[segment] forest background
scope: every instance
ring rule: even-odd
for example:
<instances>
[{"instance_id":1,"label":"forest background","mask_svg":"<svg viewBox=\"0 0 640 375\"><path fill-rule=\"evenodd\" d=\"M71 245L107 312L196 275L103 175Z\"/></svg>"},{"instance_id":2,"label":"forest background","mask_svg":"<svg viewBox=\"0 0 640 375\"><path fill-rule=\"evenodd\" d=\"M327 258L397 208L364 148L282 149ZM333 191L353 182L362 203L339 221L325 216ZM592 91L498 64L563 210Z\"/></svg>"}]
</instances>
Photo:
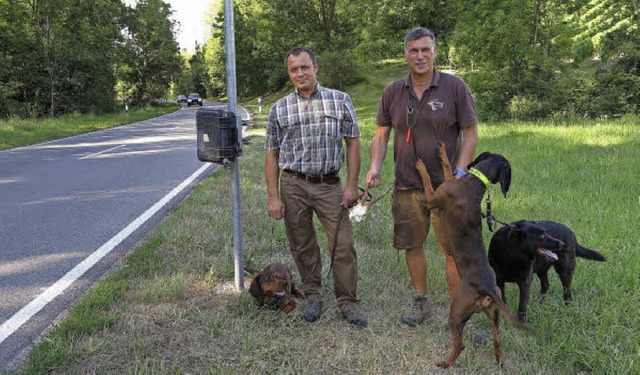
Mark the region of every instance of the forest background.
<instances>
[{"instance_id":1,"label":"forest background","mask_svg":"<svg viewBox=\"0 0 640 375\"><path fill-rule=\"evenodd\" d=\"M280 90L289 85L282 58L293 46L305 46L315 50L320 60L320 84L339 89L368 79L364 73L380 61L402 57L404 34L416 25L430 28L437 36L438 65L464 77L475 95L481 119L545 119L618 117L640 112L640 0L481 0L477 1L445 0L407 2L402 0L235 0L234 5L237 91L242 100L261 97ZM0 0L0 117L49 117L72 113L108 113L126 105L143 106L195 91L208 98L225 98L226 78L222 1L214 1L210 14L212 37L190 55L178 48L171 6L160 0L140 0L132 7L119 0Z\"/></svg>"}]
</instances>

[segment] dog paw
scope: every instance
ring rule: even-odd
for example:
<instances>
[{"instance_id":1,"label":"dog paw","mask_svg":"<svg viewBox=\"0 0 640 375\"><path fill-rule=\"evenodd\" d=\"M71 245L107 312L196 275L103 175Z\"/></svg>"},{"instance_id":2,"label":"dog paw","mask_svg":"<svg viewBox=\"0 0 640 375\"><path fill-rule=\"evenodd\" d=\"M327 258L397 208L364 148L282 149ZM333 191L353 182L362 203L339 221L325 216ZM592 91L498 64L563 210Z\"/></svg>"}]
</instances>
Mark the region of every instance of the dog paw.
<instances>
[{"instance_id":1,"label":"dog paw","mask_svg":"<svg viewBox=\"0 0 640 375\"><path fill-rule=\"evenodd\" d=\"M292 299L287 301L286 301L281 310L286 314L287 314L291 312L296 308L296 303Z\"/></svg>"},{"instance_id":2,"label":"dog paw","mask_svg":"<svg viewBox=\"0 0 640 375\"><path fill-rule=\"evenodd\" d=\"M302 299L306 299L306 295L305 294L302 290L295 288L293 289L292 290L292 295L298 298Z\"/></svg>"},{"instance_id":3,"label":"dog paw","mask_svg":"<svg viewBox=\"0 0 640 375\"><path fill-rule=\"evenodd\" d=\"M440 361L436 363L436 367L437 366L441 368L445 368L445 369L449 367L450 365L451 364L446 361Z\"/></svg>"}]
</instances>

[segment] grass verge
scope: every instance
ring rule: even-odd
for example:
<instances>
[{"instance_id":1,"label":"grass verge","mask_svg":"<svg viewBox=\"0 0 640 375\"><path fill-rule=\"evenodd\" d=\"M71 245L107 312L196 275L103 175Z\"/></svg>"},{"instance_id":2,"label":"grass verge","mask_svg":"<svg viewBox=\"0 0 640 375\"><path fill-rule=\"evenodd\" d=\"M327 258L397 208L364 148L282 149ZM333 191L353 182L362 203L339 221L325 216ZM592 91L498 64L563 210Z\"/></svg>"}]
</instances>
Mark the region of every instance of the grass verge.
<instances>
[{"instance_id":1,"label":"grass verge","mask_svg":"<svg viewBox=\"0 0 640 375\"><path fill-rule=\"evenodd\" d=\"M132 109L128 113L122 112L100 115L69 115L52 118L38 119L20 119L14 118L0 119L0 150L23 146L84 133L105 129L157 117L180 109L175 103L167 103L161 105Z\"/></svg>"}]
</instances>

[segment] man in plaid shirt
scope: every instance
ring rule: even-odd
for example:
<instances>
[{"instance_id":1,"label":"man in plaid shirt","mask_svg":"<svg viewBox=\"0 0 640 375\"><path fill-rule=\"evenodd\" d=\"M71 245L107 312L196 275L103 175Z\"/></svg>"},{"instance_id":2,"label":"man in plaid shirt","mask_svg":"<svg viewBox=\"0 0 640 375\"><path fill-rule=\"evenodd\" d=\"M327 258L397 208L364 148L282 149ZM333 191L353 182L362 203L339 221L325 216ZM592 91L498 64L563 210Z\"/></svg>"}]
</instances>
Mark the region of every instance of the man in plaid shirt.
<instances>
[{"instance_id":1,"label":"man in plaid shirt","mask_svg":"<svg viewBox=\"0 0 640 375\"><path fill-rule=\"evenodd\" d=\"M356 294L357 284L357 259L354 247L352 226L346 211L358 198L358 178L360 166L360 130L351 99L346 93L325 88L319 85L317 79L318 64L314 52L305 48L293 48L286 56L285 63L289 77L295 87L294 92L277 101L270 110L265 143L265 172L268 189L268 209L270 217L277 220L284 218L285 226L291 252L302 278L304 291L307 297L307 307L303 317L308 322L317 321L321 316L323 308L321 279L322 273L321 255L313 222L313 212L317 215L326 233L331 255L336 302L343 316L349 323L359 327L366 327L367 321L360 311ZM340 182L339 171L345 160L343 141L346 146L346 182L344 191Z\"/></svg>"}]
</instances>

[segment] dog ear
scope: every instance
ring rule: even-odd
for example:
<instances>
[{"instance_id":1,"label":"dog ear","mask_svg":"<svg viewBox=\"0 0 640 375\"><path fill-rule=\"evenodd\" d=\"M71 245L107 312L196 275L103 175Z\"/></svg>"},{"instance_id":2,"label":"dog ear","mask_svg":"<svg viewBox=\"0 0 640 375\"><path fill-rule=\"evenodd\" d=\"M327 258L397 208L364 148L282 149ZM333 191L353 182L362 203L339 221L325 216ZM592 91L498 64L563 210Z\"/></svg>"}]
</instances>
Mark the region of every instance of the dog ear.
<instances>
[{"instance_id":1,"label":"dog ear","mask_svg":"<svg viewBox=\"0 0 640 375\"><path fill-rule=\"evenodd\" d=\"M261 276L259 273L252 281L249 288L249 292L255 299L263 295L262 290L260 286L260 280Z\"/></svg>"},{"instance_id":2,"label":"dog ear","mask_svg":"<svg viewBox=\"0 0 640 375\"><path fill-rule=\"evenodd\" d=\"M490 152L485 151L479 155L467 166L467 170L473 167L479 163L479 162L488 158L491 154Z\"/></svg>"},{"instance_id":3,"label":"dog ear","mask_svg":"<svg viewBox=\"0 0 640 375\"><path fill-rule=\"evenodd\" d=\"M505 159L501 168L499 175L499 182L501 186L501 191L505 197L505 199L510 188L511 180L511 168L509 162Z\"/></svg>"},{"instance_id":4,"label":"dog ear","mask_svg":"<svg viewBox=\"0 0 640 375\"><path fill-rule=\"evenodd\" d=\"M511 168L507 163L507 170L503 172L500 176L500 189L505 198L507 197L507 191L508 193L510 186L511 188Z\"/></svg>"},{"instance_id":5,"label":"dog ear","mask_svg":"<svg viewBox=\"0 0 640 375\"><path fill-rule=\"evenodd\" d=\"M512 237L510 236L515 236L516 238L520 238L524 227L526 222L524 220L520 220L520 221L512 223L509 227L509 231L507 235L507 241Z\"/></svg>"}]
</instances>

